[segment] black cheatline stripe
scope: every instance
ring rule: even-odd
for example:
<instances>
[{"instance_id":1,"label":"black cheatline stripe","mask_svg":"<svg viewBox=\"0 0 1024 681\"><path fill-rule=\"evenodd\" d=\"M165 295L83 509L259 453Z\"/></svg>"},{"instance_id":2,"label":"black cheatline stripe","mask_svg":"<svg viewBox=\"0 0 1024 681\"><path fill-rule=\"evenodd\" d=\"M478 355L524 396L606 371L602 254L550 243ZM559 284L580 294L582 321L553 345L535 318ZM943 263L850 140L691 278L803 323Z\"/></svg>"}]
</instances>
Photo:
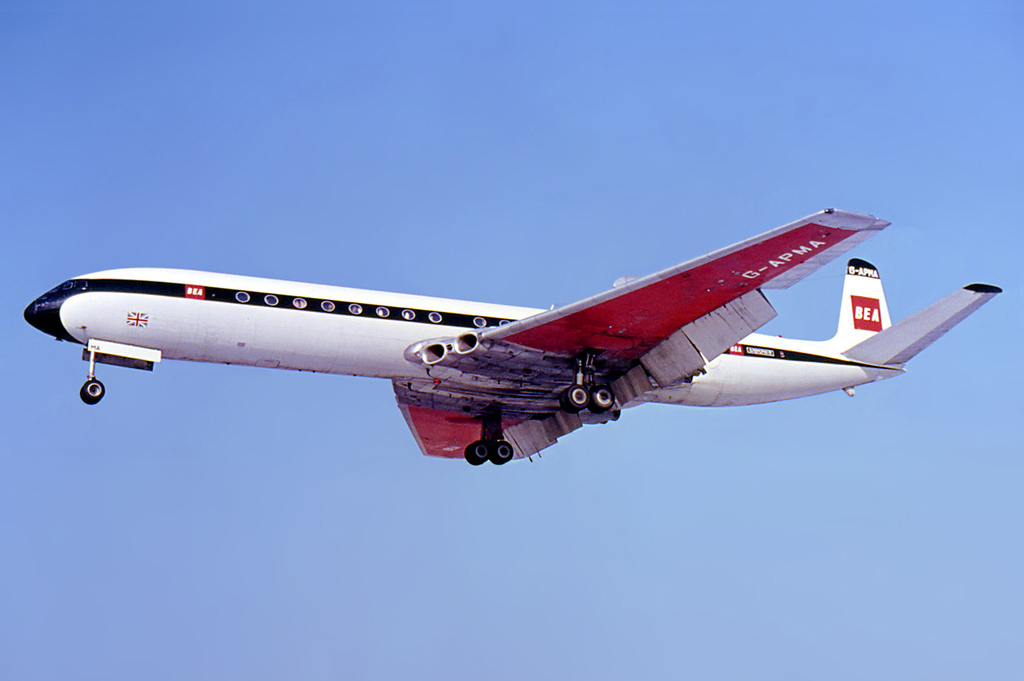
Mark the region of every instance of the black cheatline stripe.
<instances>
[{"instance_id":1,"label":"black cheatline stripe","mask_svg":"<svg viewBox=\"0 0 1024 681\"><path fill-rule=\"evenodd\" d=\"M853 360L830 357L800 352L760 346L743 345L731 346L742 348L742 356L793 361L833 364L871 368L887 368L895 370L897 368L859 362ZM726 354L737 356L731 349Z\"/></svg>"},{"instance_id":2,"label":"black cheatline stripe","mask_svg":"<svg viewBox=\"0 0 1024 681\"><path fill-rule=\"evenodd\" d=\"M97 292L115 292L183 298L193 298L239 305L285 309L303 312L314 312L322 314L369 318L387 321L463 327L474 329L496 326L512 320L484 316L415 308L406 308L369 302L351 301L287 295L244 289L230 289L189 284L151 281L108 279L86 279L84 288L76 289L76 293ZM204 288L203 297L186 295L186 288ZM248 296L247 302L239 301L236 297L241 292ZM305 307L295 307L295 300L306 301ZM266 302L269 295L278 301L276 305ZM325 302L334 306L329 312L322 306ZM432 316L440 315L437 322L433 321ZM475 320L483 320L484 324L478 325Z\"/></svg>"}]
</instances>

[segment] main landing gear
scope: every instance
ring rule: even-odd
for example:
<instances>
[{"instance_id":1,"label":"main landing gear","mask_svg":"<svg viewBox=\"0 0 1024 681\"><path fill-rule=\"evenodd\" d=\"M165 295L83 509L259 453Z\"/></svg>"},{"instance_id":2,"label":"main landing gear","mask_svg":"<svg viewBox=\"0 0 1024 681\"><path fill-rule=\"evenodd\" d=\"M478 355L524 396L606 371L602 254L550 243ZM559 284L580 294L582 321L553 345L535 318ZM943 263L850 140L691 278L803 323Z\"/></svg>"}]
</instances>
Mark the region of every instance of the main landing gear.
<instances>
[{"instance_id":1,"label":"main landing gear","mask_svg":"<svg viewBox=\"0 0 1024 681\"><path fill-rule=\"evenodd\" d=\"M474 442L467 446L464 453L465 458L471 465L478 466L489 460L496 465L502 465L512 460L514 456L514 451L511 444L504 439L502 431L500 409L486 411L482 416L481 439Z\"/></svg>"},{"instance_id":2,"label":"main landing gear","mask_svg":"<svg viewBox=\"0 0 1024 681\"><path fill-rule=\"evenodd\" d=\"M504 440L489 440L481 439L470 444L465 451L465 458L472 465L477 466L489 461L497 465L502 465L513 459L514 453L511 444Z\"/></svg>"},{"instance_id":3,"label":"main landing gear","mask_svg":"<svg viewBox=\"0 0 1024 681\"><path fill-rule=\"evenodd\" d=\"M95 351L91 349L90 356L89 371L85 382L80 390L80 397L85 404L94 405L98 403L105 394L105 388L103 384L95 378Z\"/></svg>"},{"instance_id":4,"label":"main landing gear","mask_svg":"<svg viewBox=\"0 0 1024 681\"><path fill-rule=\"evenodd\" d=\"M574 383L562 392L560 396L560 404L563 410L569 413L575 414L587 409L596 414L604 413L614 406L615 398L611 388L606 384L595 382L595 376L594 361L596 353L588 351L575 359Z\"/></svg>"}]
</instances>

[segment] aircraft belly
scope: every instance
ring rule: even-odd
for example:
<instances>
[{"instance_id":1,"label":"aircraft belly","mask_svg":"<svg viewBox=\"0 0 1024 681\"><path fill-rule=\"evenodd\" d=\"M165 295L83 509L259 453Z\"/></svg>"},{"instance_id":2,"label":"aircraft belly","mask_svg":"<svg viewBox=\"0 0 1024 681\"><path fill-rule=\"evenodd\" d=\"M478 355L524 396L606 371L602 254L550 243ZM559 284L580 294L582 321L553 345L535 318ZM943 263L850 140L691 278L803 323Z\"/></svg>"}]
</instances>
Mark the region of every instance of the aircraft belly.
<instances>
[{"instance_id":1,"label":"aircraft belly","mask_svg":"<svg viewBox=\"0 0 1024 681\"><path fill-rule=\"evenodd\" d=\"M870 371L858 366L723 355L709 364L707 374L696 376L691 383L654 391L652 401L695 406L736 406L762 403L797 398L836 390L884 378L883 372Z\"/></svg>"}]
</instances>

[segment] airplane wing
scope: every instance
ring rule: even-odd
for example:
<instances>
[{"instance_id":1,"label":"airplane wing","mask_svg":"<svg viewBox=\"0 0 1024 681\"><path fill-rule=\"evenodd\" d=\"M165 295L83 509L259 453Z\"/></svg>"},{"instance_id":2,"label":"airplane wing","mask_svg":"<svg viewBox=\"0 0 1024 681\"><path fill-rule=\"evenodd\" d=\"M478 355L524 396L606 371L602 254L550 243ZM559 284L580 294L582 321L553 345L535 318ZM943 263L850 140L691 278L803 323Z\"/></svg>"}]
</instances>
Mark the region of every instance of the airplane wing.
<instances>
[{"instance_id":1,"label":"airplane wing","mask_svg":"<svg viewBox=\"0 0 1024 681\"><path fill-rule=\"evenodd\" d=\"M501 340L544 351L572 355L587 349L603 350L610 356L632 359L638 358L682 327L757 289L787 288L890 224L871 216L841 210L826 210L704 256L633 281L582 301L503 326L483 334L488 340Z\"/></svg>"},{"instance_id":2,"label":"airplane wing","mask_svg":"<svg viewBox=\"0 0 1024 681\"><path fill-rule=\"evenodd\" d=\"M585 300L504 325L450 339L427 340L410 346L405 357L428 364L432 380L394 382L398 404L425 455L458 457L466 445L481 436L481 414L488 409L501 408L505 438L512 443L518 457L532 455L583 424L582 417L559 409L558 395L572 380L575 357L592 352L600 379L610 383L620 405L657 386L667 386L700 372L705 364L776 315L760 289L787 288L887 226L888 222L864 214L828 209L715 252L625 284ZM618 416L597 416L597 422Z\"/></svg>"}]
</instances>

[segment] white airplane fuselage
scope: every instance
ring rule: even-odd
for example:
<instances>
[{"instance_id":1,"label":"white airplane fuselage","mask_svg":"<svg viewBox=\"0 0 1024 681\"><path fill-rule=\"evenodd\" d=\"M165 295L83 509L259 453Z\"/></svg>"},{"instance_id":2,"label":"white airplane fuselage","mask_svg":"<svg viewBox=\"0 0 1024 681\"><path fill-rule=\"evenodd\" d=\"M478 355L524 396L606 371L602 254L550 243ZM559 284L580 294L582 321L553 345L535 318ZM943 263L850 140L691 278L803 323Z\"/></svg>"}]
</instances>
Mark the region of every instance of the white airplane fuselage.
<instances>
[{"instance_id":1,"label":"white airplane fuselage","mask_svg":"<svg viewBox=\"0 0 1024 681\"><path fill-rule=\"evenodd\" d=\"M29 321L48 333L84 344L93 339L158 350L165 359L227 364L396 379L431 379L431 367L407 359L405 349L424 339L448 337L525 318L544 311L536 309L187 270L135 268L104 271L82 276L40 298ZM648 402L701 406L731 406L783 400L839 390L901 374L903 368L886 368L850 361L827 342L801 341L753 333L708 364L705 373L683 382L646 393L627 406ZM185 295L167 293L184 289Z\"/></svg>"}]
</instances>

